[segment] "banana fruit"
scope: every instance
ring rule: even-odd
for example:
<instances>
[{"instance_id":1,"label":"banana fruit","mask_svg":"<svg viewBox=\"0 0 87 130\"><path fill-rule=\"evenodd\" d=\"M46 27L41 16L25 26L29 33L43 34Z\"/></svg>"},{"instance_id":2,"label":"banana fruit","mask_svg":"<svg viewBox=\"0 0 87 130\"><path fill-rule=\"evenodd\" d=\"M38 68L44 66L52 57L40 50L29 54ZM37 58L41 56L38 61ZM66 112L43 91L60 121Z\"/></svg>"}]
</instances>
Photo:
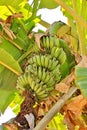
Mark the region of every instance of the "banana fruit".
<instances>
[{"instance_id":1,"label":"banana fruit","mask_svg":"<svg viewBox=\"0 0 87 130\"><path fill-rule=\"evenodd\" d=\"M47 98L52 90L53 90L55 84L60 82L66 74L65 71L67 70L68 72L68 67L67 56L66 51L65 53L64 49L61 44L62 42L55 36L43 36L41 39L41 45L44 49L46 51L42 52L35 53L29 58L28 63L28 65L25 70L25 73L19 77L18 76L17 85L17 89L20 89L21 92L25 90L26 89L30 90L35 95L38 100L43 100ZM62 25L61 23L60 25ZM38 52L38 49L37 50Z\"/></svg>"}]
</instances>

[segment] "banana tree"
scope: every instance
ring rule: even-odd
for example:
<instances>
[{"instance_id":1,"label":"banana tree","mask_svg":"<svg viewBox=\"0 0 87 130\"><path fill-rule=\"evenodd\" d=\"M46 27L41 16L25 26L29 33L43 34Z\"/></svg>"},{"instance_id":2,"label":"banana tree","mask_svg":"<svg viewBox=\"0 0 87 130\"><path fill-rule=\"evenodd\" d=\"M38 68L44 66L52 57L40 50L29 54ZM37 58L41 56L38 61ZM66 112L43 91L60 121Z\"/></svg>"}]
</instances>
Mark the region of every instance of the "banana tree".
<instances>
[{"instance_id":1,"label":"banana tree","mask_svg":"<svg viewBox=\"0 0 87 130\"><path fill-rule=\"evenodd\" d=\"M86 111L82 111L86 109L87 101L86 103L87 94L87 61L87 45L86 40L87 30L86 32L87 25L86 20L87 10L86 6L87 2L86 0L74 0L70 1L60 0L52 0L48 1L44 0L32 0L31 5L28 0L19 1L14 0L14 2L10 0L5 1L1 0L0 5L0 13L1 17L0 22L0 80L0 111L3 113L8 106L10 106L17 116L11 123L5 123L2 129L29 129L41 130L46 129L46 130L57 129L78 129L83 127L85 129L87 126L86 122L87 118ZM42 19L41 16L37 16L37 11L42 8L53 9L58 7L58 5L63 13L67 18L67 25L61 21L55 22L51 25ZM75 111L70 109L68 113L68 109L69 103L73 104L72 100L78 101L72 98L80 96L82 101L82 105L80 111L80 115L81 119L77 118L74 114L71 117L71 112ZM33 30L37 23L41 24L47 28L46 32L41 31L35 32ZM69 120L67 123L67 119L72 117L75 116L76 120L73 127L71 126ZM65 102L67 105L67 112L64 106ZM66 125L63 122L65 119ZM61 114L57 112L61 112Z\"/></svg>"}]
</instances>

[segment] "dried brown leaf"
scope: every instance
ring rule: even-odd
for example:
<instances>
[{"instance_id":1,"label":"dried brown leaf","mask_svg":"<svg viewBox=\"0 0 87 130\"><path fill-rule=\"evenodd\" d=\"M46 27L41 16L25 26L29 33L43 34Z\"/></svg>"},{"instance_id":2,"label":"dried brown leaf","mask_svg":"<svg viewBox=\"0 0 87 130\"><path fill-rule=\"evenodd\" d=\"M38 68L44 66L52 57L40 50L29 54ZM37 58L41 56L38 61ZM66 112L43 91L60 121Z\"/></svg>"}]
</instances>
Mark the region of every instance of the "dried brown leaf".
<instances>
[{"instance_id":1,"label":"dried brown leaf","mask_svg":"<svg viewBox=\"0 0 87 130\"><path fill-rule=\"evenodd\" d=\"M8 28L9 27L4 26L3 29L8 36L13 40L14 39L16 39L16 37L13 32L13 31Z\"/></svg>"},{"instance_id":2,"label":"dried brown leaf","mask_svg":"<svg viewBox=\"0 0 87 130\"><path fill-rule=\"evenodd\" d=\"M35 35L35 40L39 48L39 49L43 51L45 49L41 46L40 41L41 37L45 35L43 34L39 33L41 34L35 34L34 37Z\"/></svg>"},{"instance_id":3,"label":"dried brown leaf","mask_svg":"<svg viewBox=\"0 0 87 130\"><path fill-rule=\"evenodd\" d=\"M15 13L13 14L13 18L22 18L23 16L22 12L18 12L20 13Z\"/></svg>"},{"instance_id":4,"label":"dried brown leaf","mask_svg":"<svg viewBox=\"0 0 87 130\"><path fill-rule=\"evenodd\" d=\"M9 16L8 17L5 22L6 24L9 23L10 24L12 22L13 18L22 18L23 17L22 12L18 12L20 13L13 13L13 15Z\"/></svg>"},{"instance_id":5,"label":"dried brown leaf","mask_svg":"<svg viewBox=\"0 0 87 130\"><path fill-rule=\"evenodd\" d=\"M75 130L75 127L78 126L79 128L79 130L87 130L87 128L84 124L84 122L83 122L75 115L70 111L67 111L65 116L65 120L64 121L68 128L68 130Z\"/></svg>"},{"instance_id":6,"label":"dried brown leaf","mask_svg":"<svg viewBox=\"0 0 87 130\"><path fill-rule=\"evenodd\" d=\"M2 43L2 37L0 35L0 46Z\"/></svg>"},{"instance_id":7,"label":"dried brown leaf","mask_svg":"<svg viewBox=\"0 0 87 130\"><path fill-rule=\"evenodd\" d=\"M77 53L73 53L74 57L75 55L75 60L78 65L80 63L82 59L81 55Z\"/></svg>"},{"instance_id":8,"label":"dried brown leaf","mask_svg":"<svg viewBox=\"0 0 87 130\"><path fill-rule=\"evenodd\" d=\"M82 55L82 59L81 62L76 66L83 67L87 67L87 56L85 54L83 57Z\"/></svg>"},{"instance_id":9,"label":"dried brown leaf","mask_svg":"<svg viewBox=\"0 0 87 130\"><path fill-rule=\"evenodd\" d=\"M44 101L40 103L37 107L37 110L36 110L38 114L38 118L40 118L44 116L50 109L57 101L59 99L59 95L55 95L57 96L51 96Z\"/></svg>"},{"instance_id":10,"label":"dried brown leaf","mask_svg":"<svg viewBox=\"0 0 87 130\"><path fill-rule=\"evenodd\" d=\"M86 105L87 101L82 95L80 95L74 98L73 99L70 103L67 104L67 110L69 110L73 113L75 113L73 114L79 117L81 114L84 106Z\"/></svg>"},{"instance_id":11,"label":"dried brown leaf","mask_svg":"<svg viewBox=\"0 0 87 130\"><path fill-rule=\"evenodd\" d=\"M69 89L69 86L68 86L64 83L61 82L61 83L55 85L55 89L62 93L67 93Z\"/></svg>"},{"instance_id":12,"label":"dried brown leaf","mask_svg":"<svg viewBox=\"0 0 87 130\"><path fill-rule=\"evenodd\" d=\"M16 38L16 37L12 30L10 30L9 26L10 28L10 24L6 23L8 24L4 23L6 22L0 21L1 27L2 25L3 30L7 35L8 36L12 39L12 40Z\"/></svg>"},{"instance_id":13,"label":"dried brown leaf","mask_svg":"<svg viewBox=\"0 0 87 130\"><path fill-rule=\"evenodd\" d=\"M44 109L43 108L39 108L38 111L38 117L41 117L45 115Z\"/></svg>"},{"instance_id":14,"label":"dried brown leaf","mask_svg":"<svg viewBox=\"0 0 87 130\"><path fill-rule=\"evenodd\" d=\"M75 79L74 72L74 70L72 70L71 74L68 75L63 81L58 84L55 85L55 89L59 91L59 92L66 93L67 93L69 89L72 85L72 83Z\"/></svg>"},{"instance_id":15,"label":"dried brown leaf","mask_svg":"<svg viewBox=\"0 0 87 130\"><path fill-rule=\"evenodd\" d=\"M65 83L67 86L71 86L72 82L75 80L74 69L73 69L71 73L61 82Z\"/></svg>"},{"instance_id":16,"label":"dried brown leaf","mask_svg":"<svg viewBox=\"0 0 87 130\"><path fill-rule=\"evenodd\" d=\"M15 124L13 124L5 123L4 126L9 130L17 130L17 128Z\"/></svg>"}]
</instances>

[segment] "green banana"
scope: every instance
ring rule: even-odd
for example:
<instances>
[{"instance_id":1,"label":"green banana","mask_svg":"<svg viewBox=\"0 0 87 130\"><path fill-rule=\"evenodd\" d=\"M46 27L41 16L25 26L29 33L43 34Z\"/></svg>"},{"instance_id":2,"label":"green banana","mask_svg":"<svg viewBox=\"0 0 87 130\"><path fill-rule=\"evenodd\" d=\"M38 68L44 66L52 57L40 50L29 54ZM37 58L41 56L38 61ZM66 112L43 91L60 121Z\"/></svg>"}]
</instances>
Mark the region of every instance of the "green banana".
<instances>
[{"instance_id":1,"label":"green banana","mask_svg":"<svg viewBox=\"0 0 87 130\"><path fill-rule=\"evenodd\" d=\"M49 81L47 83L48 86L54 85L55 83L54 78L52 77L50 77Z\"/></svg>"},{"instance_id":2,"label":"green banana","mask_svg":"<svg viewBox=\"0 0 87 130\"><path fill-rule=\"evenodd\" d=\"M59 39L56 37L55 36L54 44L56 47L60 47Z\"/></svg>"},{"instance_id":3,"label":"green banana","mask_svg":"<svg viewBox=\"0 0 87 130\"><path fill-rule=\"evenodd\" d=\"M38 76L41 80L42 74L42 67L38 67Z\"/></svg>"},{"instance_id":4,"label":"green banana","mask_svg":"<svg viewBox=\"0 0 87 130\"><path fill-rule=\"evenodd\" d=\"M45 64L45 58L42 54L41 59L41 64L44 68Z\"/></svg>"},{"instance_id":5,"label":"green banana","mask_svg":"<svg viewBox=\"0 0 87 130\"><path fill-rule=\"evenodd\" d=\"M41 45L44 49L46 51L38 51L38 53L34 53L29 59L28 61L28 65L25 70L24 74L19 77L17 81L17 89L20 89L21 92L27 89L28 90L32 92L36 97L39 100L44 100L48 97L50 93L53 89L55 84L60 82L69 72L69 61L67 57L71 54L69 50L69 54L66 49L67 47L63 41L59 39L55 36L43 36L41 39Z\"/></svg>"},{"instance_id":6,"label":"green banana","mask_svg":"<svg viewBox=\"0 0 87 130\"><path fill-rule=\"evenodd\" d=\"M49 60L48 68L50 71L52 66L53 62L52 64L52 59Z\"/></svg>"},{"instance_id":7,"label":"green banana","mask_svg":"<svg viewBox=\"0 0 87 130\"><path fill-rule=\"evenodd\" d=\"M48 96L48 92L47 94L45 93L41 95L37 98L41 101L45 100Z\"/></svg>"},{"instance_id":8,"label":"green banana","mask_svg":"<svg viewBox=\"0 0 87 130\"><path fill-rule=\"evenodd\" d=\"M46 48L46 37L44 37L43 36L42 41L41 43L42 47Z\"/></svg>"},{"instance_id":9,"label":"green banana","mask_svg":"<svg viewBox=\"0 0 87 130\"><path fill-rule=\"evenodd\" d=\"M46 77L46 70L47 69L43 68L42 73L42 80L44 81Z\"/></svg>"},{"instance_id":10,"label":"green banana","mask_svg":"<svg viewBox=\"0 0 87 130\"><path fill-rule=\"evenodd\" d=\"M53 86L49 86L49 88L47 85L46 90L48 92L49 92L53 90Z\"/></svg>"},{"instance_id":11,"label":"green banana","mask_svg":"<svg viewBox=\"0 0 87 130\"><path fill-rule=\"evenodd\" d=\"M45 67L47 68L49 63L49 59L48 55L45 59Z\"/></svg>"},{"instance_id":12,"label":"green banana","mask_svg":"<svg viewBox=\"0 0 87 130\"><path fill-rule=\"evenodd\" d=\"M45 80L44 81L46 84L50 79L50 77L49 72L46 76Z\"/></svg>"},{"instance_id":13,"label":"green banana","mask_svg":"<svg viewBox=\"0 0 87 130\"><path fill-rule=\"evenodd\" d=\"M55 50L54 54L54 58L55 56L57 58L59 54L59 50L58 46Z\"/></svg>"},{"instance_id":14,"label":"green banana","mask_svg":"<svg viewBox=\"0 0 87 130\"><path fill-rule=\"evenodd\" d=\"M51 49L51 53L52 57L56 57L55 56L56 47L54 47Z\"/></svg>"},{"instance_id":15,"label":"green banana","mask_svg":"<svg viewBox=\"0 0 87 130\"><path fill-rule=\"evenodd\" d=\"M38 88L36 92L38 95L41 91L42 93L42 86L38 87Z\"/></svg>"},{"instance_id":16,"label":"green banana","mask_svg":"<svg viewBox=\"0 0 87 130\"><path fill-rule=\"evenodd\" d=\"M50 44L48 35L46 38L46 47L49 51Z\"/></svg>"},{"instance_id":17,"label":"green banana","mask_svg":"<svg viewBox=\"0 0 87 130\"><path fill-rule=\"evenodd\" d=\"M67 59L66 56L65 52L63 50L62 53L61 52L58 58L61 64L63 64L66 60Z\"/></svg>"},{"instance_id":18,"label":"green banana","mask_svg":"<svg viewBox=\"0 0 87 130\"><path fill-rule=\"evenodd\" d=\"M40 86L38 85L40 84L36 84L34 88L32 89L36 92Z\"/></svg>"},{"instance_id":19,"label":"green banana","mask_svg":"<svg viewBox=\"0 0 87 130\"><path fill-rule=\"evenodd\" d=\"M46 94L45 90L43 90L39 92L38 95L39 96Z\"/></svg>"},{"instance_id":20,"label":"green banana","mask_svg":"<svg viewBox=\"0 0 87 130\"><path fill-rule=\"evenodd\" d=\"M57 61L54 57L52 60L53 65L52 63L51 71L52 70L56 69L55 68L58 64L59 63L58 60Z\"/></svg>"},{"instance_id":21,"label":"green banana","mask_svg":"<svg viewBox=\"0 0 87 130\"><path fill-rule=\"evenodd\" d=\"M41 58L38 54L36 57L37 63L40 67L41 64Z\"/></svg>"},{"instance_id":22,"label":"green banana","mask_svg":"<svg viewBox=\"0 0 87 130\"><path fill-rule=\"evenodd\" d=\"M50 49L52 49L54 45L54 38L53 37L49 37L49 43L50 41L49 45L50 43Z\"/></svg>"},{"instance_id":23,"label":"green banana","mask_svg":"<svg viewBox=\"0 0 87 130\"><path fill-rule=\"evenodd\" d=\"M34 90L35 85L36 85L35 81L32 81L31 85L30 85L32 90Z\"/></svg>"}]
</instances>

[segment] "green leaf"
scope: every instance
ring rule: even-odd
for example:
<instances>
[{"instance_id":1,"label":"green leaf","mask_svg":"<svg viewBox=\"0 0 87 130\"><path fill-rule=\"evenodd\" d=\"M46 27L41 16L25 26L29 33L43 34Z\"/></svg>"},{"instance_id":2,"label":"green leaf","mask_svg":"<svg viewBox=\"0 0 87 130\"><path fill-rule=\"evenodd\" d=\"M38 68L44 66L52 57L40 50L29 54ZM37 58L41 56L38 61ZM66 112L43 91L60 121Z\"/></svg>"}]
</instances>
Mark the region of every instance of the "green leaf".
<instances>
[{"instance_id":1,"label":"green leaf","mask_svg":"<svg viewBox=\"0 0 87 130\"><path fill-rule=\"evenodd\" d=\"M81 15L82 4L82 0L76 0L75 3L76 1L77 10L79 15ZM62 11L64 15L65 16L70 19L74 19L73 18L65 9L61 8ZM73 4L71 0L63 0L65 4L69 6L69 7L73 9ZM86 6L86 5L85 4L85 6ZM77 12L76 11L76 13L77 13Z\"/></svg>"},{"instance_id":2,"label":"green leaf","mask_svg":"<svg viewBox=\"0 0 87 130\"><path fill-rule=\"evenodd\" d=\"M75 74L76 78L75 82L76 86L80 89L84 97L87 98L87 68L77 67L75 67Z\"/></svg>"},{"instance_id":3,"label":"green leaf","mask_svg":"<svg viewBox=\"0 0 87 130\"><path fill-rule=\"evenodd\" d=\"M0 6L0 17L4 19L8 18L6 17L12 14L11 13L7 8L6 6Z\"/></svg>"},{"instance_id":4,"label":"green leaf","mask_svg":"<svg viewBox=\"0 0 87 130\"><path fill-rule=\"evenodd\" d=\"M41 0L40 3L39 7L40 9L43 8L53 9L59 6L58 5L55 1L56 0Z\"/></svg>"},{"instance_id":5,"label":"green leaf","mask_svg":"<svg viewBox=\"0 0 87 130\"><path fill-rule=\"evenodd\" d=\"M4 66L0 65L0 73L4 70Z\"/></svg>"},{"instance_id":6,"label":"green leaf","mask_svg":"<svg viewBox=\"0 0 87 130\"><path fill-rule=\"evenodd\" d=\"M67 130L67 128L65 124L63 123L64 121L64 116L62 114L58 113L50 122L48 125L48 130L52 130L50 129L57 130Z\"/></svg>"},{"instance_id":7,"label":"green leaf","mask_svg":"<svg viewBox=\"0 0 87 130\"><path fill-rule=\"evenodd\" d=\"M7 40L3 38L2 39L2 45L1 43L0 48L2 48L6 51L11 55L13 55L11 56L15 58L14 59L18 60L22 53L17 47L14 46L16 45L14 45L10 42Z\"/></svg>"},{"instance_id":8,"label":"green leaf","mask_svg":"<svg viewBox=\"0 0 87 130\"><path fill-rule=\"evenodd\" d=\"M8 6L9 5L15 7L15 8L19 6L23 1L28 1L26 0L21 1L23 0L0 0L0 5L4 5Z\"/></svg>"},{"instance_id":9,"label":"green leaf","mask_svg":"<svg viewBox=\"0 0 87 130\"><path fill-rule=\"evenodd\" d=\"M67 44L64 40L60 39L60 47L62 47L63 48L65 53L66 53L69 66L70 71L72 67L75 66L76 62L75 64L75 58L72 54L70 50L70 49Z\"/></svg>"},{"instance_id":10,"label":"green leaf","mask_svg":"<svg viewBox=\"0 0 87 130\"><path fill-rule=\"evenodd\" d=\"M22 72L21 68L17 61L6 51L2 48L0 48L0 55L1 53L0 58L0 64L4 66L13 72L18 75L20 75Z\"/></svg>"},{"instance_id":11,"label":"green leaf","mask_svg":"<svg viewBox=\"0 0 87 130\"><path fill-rule=\"evenodd\" d=\"M16 90L17 91L15 87L17 79L18 78L17 75L16 75L7 69L5 69L1 72L3 73L0 73L0 111L4 112L4 111L8 106L13 99L15 95Z\"/></svg>"},{"instance_id":12,"label":"green leaf","mask_svg":"<svg viewBox=\"0 0 87 130\"><path fill-rule=\"evenodd\" d=\"M15 114L19 114L18 113L20 110L20 106L24 99L24 97L19 95L18 93L15 93L15 96L10 105L9 105L12 110Z\"/></svg>"},{"instance_id":13,"label":"green leaf","mask_svg":"<svg viewBox=\"0 0 87 130\"><path fill-rule=\"evenodd\" d=\"M15 18L12 22L11 26L11 30L16 34L17 34L16 37L16 39L14 39L14 43L15 42L22 48L24 49L22 50L27 50L30 44L30 40L28 36L28 31L29 27L31 26L31 22L29 21L28 20L26 24L25 21L19 21L16 19ZM28 26L28 29L27 28L26 26ZM35 23L34 24L35 26ZM24 27L24 28L23 29L23 27Z\"/></svg>"}]
</instances>

